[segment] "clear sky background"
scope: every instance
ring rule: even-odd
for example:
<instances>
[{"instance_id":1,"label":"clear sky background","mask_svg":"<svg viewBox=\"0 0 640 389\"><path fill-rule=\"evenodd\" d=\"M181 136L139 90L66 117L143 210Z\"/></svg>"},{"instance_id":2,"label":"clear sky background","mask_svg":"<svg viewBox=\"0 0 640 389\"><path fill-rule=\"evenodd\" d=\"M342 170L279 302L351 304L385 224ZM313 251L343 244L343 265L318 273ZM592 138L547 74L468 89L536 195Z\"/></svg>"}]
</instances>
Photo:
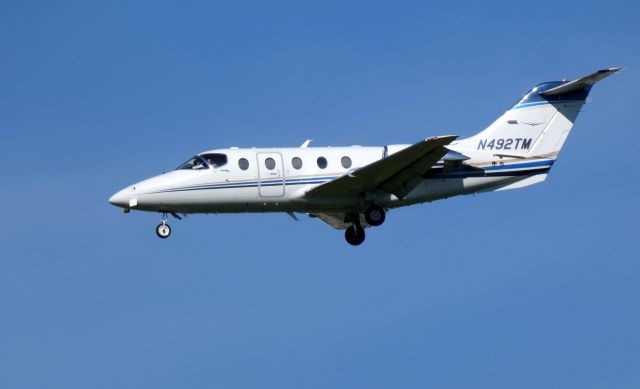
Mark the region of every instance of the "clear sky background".
<instances>
[{"instance_id":1,"label":"clear sky background","mask_svg":"<svg viewBox=\"0 0 640 389\"><path fill-rule=\"evenodd\" d=\"M364 2L18 1L0 1L0 132L3 221L0 225L0 387L5 388L571 388L640 388L640 256L638 252L639 185L638 150L640 144L637 91L640 85L640 6L635 2L542 1L530 2ZM628 68L596 86L547 182L527 189L464 197L392 211L383 227L370 230L362 247L347 246L341 233L312 218L295 222L284 214L190 216L184 221L172 221L173 235L163 242L154 235L160 215L134 212L126 215L106 201L112 193L134 182L173 168L195 153L218 147L297 146L310 137L317 146L331 145L412 143L428 136L447 134L472 135L487 126L537 82L579 77L612 65Z\"/></svg>"}]
</instances>

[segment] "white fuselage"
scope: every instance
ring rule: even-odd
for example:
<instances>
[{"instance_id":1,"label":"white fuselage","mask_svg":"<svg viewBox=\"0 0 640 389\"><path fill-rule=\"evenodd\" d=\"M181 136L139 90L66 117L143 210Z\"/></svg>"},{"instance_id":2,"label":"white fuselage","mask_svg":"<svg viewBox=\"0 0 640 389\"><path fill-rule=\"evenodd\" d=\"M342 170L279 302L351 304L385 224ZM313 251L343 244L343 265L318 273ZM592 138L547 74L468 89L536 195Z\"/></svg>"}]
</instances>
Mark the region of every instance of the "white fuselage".
<instances>
[{"instance_id":1,"label":"white fuselage","mask_svg":"<svg viewBox=\"0 0 640 389\"><path fill-rule=\"evenodd\" d=\"M503 159L488 153L475 153L472 158L452 169L443 169L444 161L436 162L430 174L403 199L382 191L367 193L362 196L310 198L304 195L310 189L344 175L405 148L411 145L392 145L383 147L318 147L246 149L233 148L213 150L199 155L214 154L225 155L227 160L224 165L216 167L209 165L203 168L177 169L140 182L124 189L112 197L112 201L126 208L137 210L185 213L285 212L360 212L369 204L375 204L385 208L391 208L435 200L458 195L503 188L515 182L523 182L537 176L536 182L542 181L554 161L549 158ZM299 158L302 164L294 167L294 158ZM241 158L247 163L241 168ZM322 162L323 157L326 161L326 167ZM425 166L425 172L431 167Z\"/></svg>"}]
</instances>

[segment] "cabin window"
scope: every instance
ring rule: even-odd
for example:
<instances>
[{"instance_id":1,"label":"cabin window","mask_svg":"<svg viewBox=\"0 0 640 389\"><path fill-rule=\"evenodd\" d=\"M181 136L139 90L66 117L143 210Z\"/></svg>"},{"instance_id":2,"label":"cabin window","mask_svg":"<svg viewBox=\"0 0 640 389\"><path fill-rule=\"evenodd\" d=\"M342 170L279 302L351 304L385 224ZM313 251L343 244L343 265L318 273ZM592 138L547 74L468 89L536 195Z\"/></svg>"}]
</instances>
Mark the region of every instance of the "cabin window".
<instances>
[{"instance_id":1,"label":"cabin window","mask_svg":"<svg viewBox=\"0 0 640 389\"><path fill-rule=\"evenodd\" d=\"M241 170L247 170L249 166L249 162L248 160L244 158L240 158L238 161L238 165Z\"/></svg>"},{"instance_id":2,"label":"cabin window","mask_svg":"<svg viewBox=\"0 0 640 389\"><path fill-rule=\"evenodd\" d=\"M341 159L341 165L346 169L350 168L352 166L352 162L350 158L351 157L345 156L344 155Z\"/></svg>"},{"instance_id":3,"label":"cabin window","mask_svg":"<svg viewBox=\"0 0 640 389\"><path fill-rule=\"evenodd\" d=\"M178 167L177 166L176 170L198 170L205 169L208 167L204 160L200 157L199 156L195 156Z\"/></svg>"},{"instance_id":4,"label":"cabin window","mask_svg":"<svg viewBox=\"0 0 640 389\"><path fill-rule=\"evenodd\" d=\"M294 157L291 161L292 167L298 170L299 169L301 169L302 165L303 164L301 159L298 157Z\"/></svg>"},{"instance_id":5,"label":"cabin window","mask_svg":"<svg viewBox=\"0 0 640 389\"><path fill-rule=\"evenodd\" d=\"M216 153L209 153L207 154L202 154L201 156L208 164L214 168L218 168L223 166L227 164L227 156L226 154Z\"/></svg>"},{"instance_id":6,"label":"cabin window","mask_svg":"<svg viewBox=\"0 0 640 389\"><path fill-rule=\"evenodd\" d=\"M320 169L325 169L327 166L327 161L325 157L319 157L317 160L317 164Z\"/></svg>"},{"instance_id":7,"label":"cabin window","mask_svg":"<svg viewBox=\"0 0 640 389\"><path fill-rule=\"evenodd\" d=\"M275 168L276 164L275 160L272 158L266 158L265 161L265 166L268 170L272 170Z\"/></svg>"}]
</instances>

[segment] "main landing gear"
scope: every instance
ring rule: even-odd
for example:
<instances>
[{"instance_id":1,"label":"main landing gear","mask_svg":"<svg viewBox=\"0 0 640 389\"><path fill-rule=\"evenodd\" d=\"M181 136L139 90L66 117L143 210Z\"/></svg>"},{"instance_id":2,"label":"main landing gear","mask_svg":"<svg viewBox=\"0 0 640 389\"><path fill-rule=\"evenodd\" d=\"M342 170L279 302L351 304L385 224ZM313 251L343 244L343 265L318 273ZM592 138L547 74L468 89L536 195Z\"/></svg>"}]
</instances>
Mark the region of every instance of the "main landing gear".
<instances>
[{"instance_id":1,"label":"main landing gear","mask_svg":"<svg viewBox=\"0 0 640 389\"><path fill-rule=\"evenodd\" d=\"M351 214L347 221L351 221L353 224L345 230L345 238L348 243L355 246L362 244L365 239L365 231L360 222L360 214ZM372 205L364 211L364 218L368 225L373 226L379 226L384 223L386 216L384 209L378 206Z\"/></svg>"},{"instance_id":2,"label":"main landing gear","mask_svg":"<svg viewBox=\"0 0 640 389\"><path fill-rule=\"evenodd\" d=\"M373 205L365 210L364 216L367 223L372 226L381 226L384 222L386 217L384 209L381 207Z\"/></svg>"},{"instance_id":3,"label":"main landing gear","mask_svg":"<svg viewBox=\"0 0 640 389\"><path fill-rule=\"evenodd\" d=\"M363 243L365 239L365 232L363 227L359 223L355 223L351 226L345 230L345 238L348 243L355 246L359 245Z\"/></svg>"}]
</instances>

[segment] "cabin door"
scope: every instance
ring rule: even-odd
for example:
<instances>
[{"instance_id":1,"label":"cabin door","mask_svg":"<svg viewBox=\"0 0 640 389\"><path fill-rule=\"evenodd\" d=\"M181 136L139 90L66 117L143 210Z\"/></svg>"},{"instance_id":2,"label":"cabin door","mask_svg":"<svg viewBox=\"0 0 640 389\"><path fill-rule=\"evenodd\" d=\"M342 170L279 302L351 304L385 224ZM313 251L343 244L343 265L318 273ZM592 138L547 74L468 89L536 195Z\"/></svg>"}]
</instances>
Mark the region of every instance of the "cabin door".
<instances>
[{"instance_id":1,"label":"cabin door","mask_svg":"<svg viewBox=\"0 0 640 389\"><path fill-rule=\"evenodd\" d=\"M258 185L260 197L278 197L284 195L284 187L285 183L284 178L284 172L282 154L275 152L262 152L257 154L257 159L259 175Z\"/></svg>"}]
</instances>

